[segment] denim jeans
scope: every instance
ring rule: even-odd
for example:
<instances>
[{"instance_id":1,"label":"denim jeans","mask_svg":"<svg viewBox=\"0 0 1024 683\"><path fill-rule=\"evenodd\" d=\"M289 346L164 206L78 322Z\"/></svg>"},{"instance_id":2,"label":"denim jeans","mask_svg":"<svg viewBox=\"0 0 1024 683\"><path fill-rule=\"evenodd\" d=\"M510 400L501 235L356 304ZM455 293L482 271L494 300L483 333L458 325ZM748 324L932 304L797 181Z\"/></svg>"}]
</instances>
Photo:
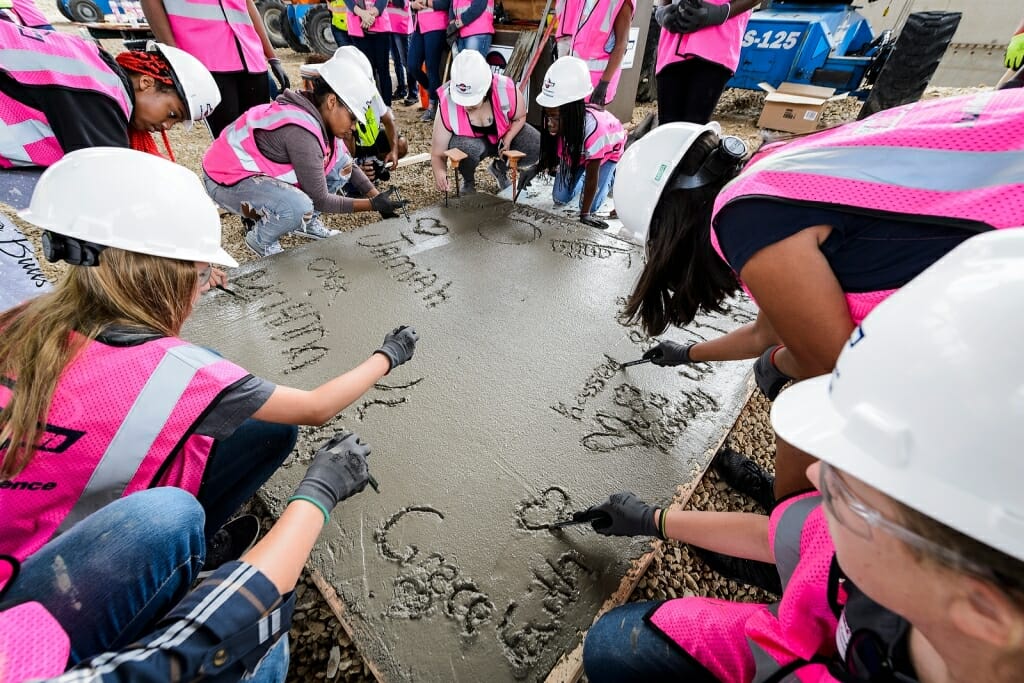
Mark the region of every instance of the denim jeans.
<instances>
[{"instance_id":1,"label":"denim jeans","mask_svg":"<svg viewBox=\"0 0 1024 683\"><path fill-rule=\"evenodd\" d=\"M339 47L353 45L348 33L332 25L331 29L336 45Z\"/></svg>"},{"instance_id":2,"label":"denim jeans","mask_svg":"<svg viewBox=\"0 0 1024 683\"><path fill-rule=\"evenodd\" d=\"M255 214L257 218L253 229L258 244L264 248L277 241L282 235L301 228L318 214L313 208L312 200L299 188L286 182L264 175L252 176L230 186L219 184L204 173L203 180L206 190L215 203L225 210L237 215ZM332 193L339 189L338 183L333 188L328 175L328 190Z\"/></svg>"},{"instance_id":3,"label":"denim jeans","mask_svg":"<svg viewBox=\"0 0 1024 683\"><path fill-rule=\"evenodd\" d=\"M422 34L417 31L411 35L409 48L408 69L410 74L420 86L427 90L431 103L436 104L438 98L437 91L441 84L441 60L445 43L445 33L442 29ZM421 68L422 64L426 64L426 74Z\"/></svg>"},{"instance_id":4,"label":"denim jeans","mask_svg":"<svg viewBox=\"0 0 1024 683\"><path fill-rule=\"evenodd\" d=\"M617 162L608 161L600 165L597 190L591 204L585 211L582 205L582 194L585 178L585 161L570 184L567 174L559 170L555 178L552 193L553 202L557 205L568 204L579 196L580 213L591 213L597 211L606 198L614 180Z\"/></svg>"},{"instance_id":5,"label":"denim jeans","mask_svg":"<svg viewBox=\"0 0 1024 683\"><path fill-rule=\"evenodd\" d=\"M290 658L290 651L288 639L288 634L284 634L271 648L259 663L254 671L240 679L243 681L257 683L282 683L286 680Z\"/></svg>"},{"instance_id":6,"label":"denim jeans","mask_svg":"<svg viewBox=\"0 0 1024 683\"><path fill-rule=\"evenodd\" d=\"M688 683L717 683L717 679L704 667L643 619L658 603L642 602L623 605L602 616L588 631L584 642L583 663L588 680L592 683L620 683L626 681L641 681L652 683L684 681Z\"/></svg>"},{"instance_id":7,"label":"denim jeans","mask_svg":"<svg viewBox=\"0 0 1024 683\"><path fill-rule=\"evenodd\" d=\"M54 616L71 638L70 666L95 655L125 647L147 633L153 624L185 596L205 560L204 510L190 494L177 488L154 488L123 497L92 514L27 558L0 609L28 600L38 601Z\"/></svg>"},{"instance_id":8,"label":"denim jeans","mask_svg":"<svg viewBox=\"0 0 1024 683\"><path fill-rule=\"evenodd\" d=\"M377 85L378 90L385 104L390 107L392 103L392 85L389 65L391 37L391 33L372 33L368 32L362 37L352 37L353 44L367 57L370 62Z\"/></svg>"},{"instance_id":9,"label":"denim jeans","mask_svg":"<svg viewBox=\"0 0 1024 683\"><path fill-rule=\"evenodd\" d=\"M462 37L457 39L453 54L466 50L476 50L486 57L490 49L493 38L493 34L480 34L472 36Z\"/></svg>"},{"instance_id":10,"label":"denim jeans","mask_svg":"<svg viewBox=\"0 0 1024 683\"><path fill-rule=\"evenodd\" d=\"M409 56L409 35L400 33L391 33L391 54L395 75L395 89L398 91L405 91L409 93L413 93L415 88L415 80L410 74L407 67Z\"/></svg>"},{"instance_id":11,"label":"denim jeans","mask_svg":"<svg viewBox=\"0 0 1024 683\"><path fill-rule=\"evenodd\" d=\"M296 426L265 422L250 418L243 423L231 436L216 443L204 473L203 481L197 496L206 514L205 537L210 538L277 470L292 451L297 440L298 430Z\"/></svg>"}]
</instances>

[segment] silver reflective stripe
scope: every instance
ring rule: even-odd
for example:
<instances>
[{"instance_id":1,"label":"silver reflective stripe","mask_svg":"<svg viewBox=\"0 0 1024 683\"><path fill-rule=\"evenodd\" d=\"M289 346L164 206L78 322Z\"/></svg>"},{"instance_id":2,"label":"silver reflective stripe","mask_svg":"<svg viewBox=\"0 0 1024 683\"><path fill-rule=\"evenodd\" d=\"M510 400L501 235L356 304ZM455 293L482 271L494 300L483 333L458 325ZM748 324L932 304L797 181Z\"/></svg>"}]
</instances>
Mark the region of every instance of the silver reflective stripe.
<instances>
[{"instance_id":1,"label":"silver reflective stripe","mask_svg":"<svg viewBox=\"0 0 1024 683\"><path fill-rule=\"evenodd\" d=\"M277 111L252 123L259 124L252 128L246 120L239 121L237 125L229 130L226 140L244 170L260 174L265 173L254 159L244 148L242 144L251 134L255 145L255 130L264 129L270 129L283 120L299 117L308 119L314 126L319 127L319 125L312 116L297 109ZM292 171L290 179L281 176L280 179L290 183L297 182Z\"/></svg>"},{"instance_id":2,"label":"silver reflective stripe","mask_svg":"<svg viewBox=\"0 0 1024 683\"><path fill-rule=\"evenodd\" d=\"M459 130L460 126L458 115L458 107L455 103L450 91L451 86L449 83L449 91L446 95L445 100L445 110L447 113L447 118L448 126L452 133L456 135L469 135L472 131L463 131Z\"/></svg>"},{"instance_id":3,"label":"silver reflective stripe","mask_svg":"<svg viewBox=\"0 0 1024 683\"><path fill-rule=\"evenodd\" d=\"M620 141L621 137L618 133L613 132L604 135L594 140L587 145L587 153L593 158L603 150L606 146L615 144Z\"/></svg>"},{"instance_id":4,"label":"silver reflective stripe","mask_svg":"<svg viewBox=\"0 0 1024 683\"><path fill-rule=\"evenodd\" d=\"M123 91L124 85L119 77L109 69L100 68L89 62L73 57L62 56L16 49L0 49L0 62L7 73L47 71L77 77L85 77L90 78L101 84Z\"/></svg>"},{"instance_id":5,"label":"silver reflective stripe","mask_svg":"<svg viewBox=\"0 0 1024 683\"><path fill-rule=\"evenodd\" d=\"M198 347L183 345L168 350L146 382L93 472L78 501L60 525L58 533L62 533L82 519L107 504L123 496L125 489L140 468L150 449L198 371L223 359L212 352Z\"/></svg>"},{"instance_id":6,"label":"silver reflective stripe","mask_svg":"<svg viewBox=\"0 0 1024 683\"><path fill-rule=\"evenodd\" d=\"M30 166L35 165L25 148L28 145L54 136L52 129L45 122L29 119L12 125L8 125L0 119L0 156L10 162L15 166Z\"/></svg>"},{"instance_id":7,"label":"silver reflective stripe","mask_svg":"<svg viewBox=\"0 0 1024 683\"><path fill-rule=\"evenodd\" d=\"M821 498L817 496L809 496L788 504L777 525L774 540L773 550L782 585L785 589L790 581L801 556L801 536L808 517L821 504Z\"/></svg>"},{"instance_id":8,"label":"silver reflective stripe","mask_svg":"<svg viewBox=\"0 0 1024 683\"><path fill-rule=\"evenodd\" d=\"M504 86L504 82L500 78L496 78L493 86L497 93L499 106L504 113L506 119L511 119L511 109L514 103L509 100L509 94L507 90Z\"/></svg>"},{"instance_id":9,"label":"silver reflective stripe","mask_svg":"<svg viewBox=\"0 0 1024 683\"><path fill-rule=\"evenodd\" d=\"M770 155L749 166L747 170L793 173L876 183L909 189L942 192L958 192L1011 184L1024 184L1024 154L1019 150L1000 152L973 152L923 149L913 147L866 146L862 147L826 147L814 149L797 149L787 153L785 149Z\"/></svg>"},{"instance_id":10,"label":"silver reflective stripe","mask_svg":"<svg viewBox=\"0 0 1024 683\"><path fill-rule=\"evenodd\" d=\"M609 60L608 58L597 58L595 59L591 59L586 61L587 67L589 71L602 71L607 67Z\"/></svg>"},{"instance_id":11,"label":"silver reflective stripe","mask_svg":"<svg viewBox=\"0 0 1024 683\"><path fill-rule=\"evenodd\" d=\"M747 643L755 662L755 675L754 680L763 680L773 674L780 668L780 664L768 653L748 637ZM776 619L778 618L778 603L773 603L765 606Z\"/></svg>"},{"instance_id":12,"label":"silver reflective stripe","mask_svg":"<svg viewBox=\"0 0 1024 683\"><path fill-rule=\"evenodd\" d=\"M200 20L217 21L225 19L232 24L244 24L252 22L248 13L237 10L224 8L219 4L210 4L190 2L186 0L166 0L164 4L168 15Z\"/></svg>"}]
</instances>

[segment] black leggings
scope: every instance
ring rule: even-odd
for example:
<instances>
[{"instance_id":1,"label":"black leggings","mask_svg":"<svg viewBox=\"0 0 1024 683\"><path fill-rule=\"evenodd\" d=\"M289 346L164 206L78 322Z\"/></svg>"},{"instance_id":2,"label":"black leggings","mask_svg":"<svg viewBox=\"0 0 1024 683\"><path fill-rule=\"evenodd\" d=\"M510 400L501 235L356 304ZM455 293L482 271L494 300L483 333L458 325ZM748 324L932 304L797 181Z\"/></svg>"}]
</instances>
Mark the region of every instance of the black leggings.
<instances>
[{"instance_id":1,"label":"black leggings","mask_svg":"<svg viewBox=\"0 0 1024 683\"><path fill-rule=\"evenodd\" d=\"M658 120L659 125L674 122L687 122L704 124L710 121L713 111L733 72L717 63L695 57L667 65L656 77L657 90Z\"/></svg>"},{"instance_id":2,"label":"black leggings","mask_svg":"<svg viewBox=\"0 0 1024 683\"><path fill-rule=\"evenodd\" d=\"M211 72L221 94L221 102L210 116L206 120L215 139L222 130L233 122L243 113L254 106L268 102L270 98L270 87L268 71L259 73L239 72Z\"/></svg>"},{"instance_id":3,"label":"black leggings","mask_svg":"<svg viewBox=\"0 0 1024 683\"><path fill-rule=\"evenodd\" d=\"M391 33L373 33L367 32L364 37L352 37L353 43L370 61L379 92L385 104L390 106L392 102L392 82L389 68ZM350 20L358 20L358 18L350 17Z\"/></svg>"}]
</instances>

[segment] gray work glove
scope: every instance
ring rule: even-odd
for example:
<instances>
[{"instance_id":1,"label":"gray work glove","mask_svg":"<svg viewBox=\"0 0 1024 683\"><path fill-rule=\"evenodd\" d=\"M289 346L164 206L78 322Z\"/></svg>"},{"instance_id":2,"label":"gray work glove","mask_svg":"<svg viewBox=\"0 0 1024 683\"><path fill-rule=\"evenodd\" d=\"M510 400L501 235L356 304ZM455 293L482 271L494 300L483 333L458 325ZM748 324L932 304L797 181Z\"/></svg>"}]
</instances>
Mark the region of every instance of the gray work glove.
<instances>
[{"instance_id":1,"label":"gray work glove","mask_svg":"<svg viewBox=\"0 0 1024 683\"><path fill-rule=\"evenodd\" d=\"M679 7L680 11L678 17L673 23L672 31L679 33L691 33L710 26L716 26L724 23L728 20L730 12L730 4L726 2L722 4L713 4L705 0L681 0Z\"/></svg>"},{"instance_id":2,"label":"gray work glove","mask_svg":"<svg viewBox=\"0 0 1024 683\"><path fill-rule=\"evenodd\" d=\"M397 210L406 206L407 201L395 199L393 196L396 191L396 187L390 187L385 191L379 193L370 199L372 209L378 211L385 218L389 218L397 216Z\"/></svg>"},{"instance_id":3,"label":"gray work glove","mask_svg":"<svg viewBox=\"0 0 1024 683\"><path fill-rule=\"evenodd\" d=\"M620 492L610 496L607 501L587 509L583 514L594 517L590 523L596 532L603 535L620 536L646 536L661 537L655 521L656 508L644 502L631 492Z\"/></svg>"},{"instance_id":4,"label":"gray work glove","mask_svg":"<svg viewBox=\"0 0 1024 683\"><path fill-rule=\"evenodd\" d=\"M784 386L794 379L780 371L774 363L771 356L782 346L773 346L764 351L755 363L754 368L755 381L762 392L770 401L774 401Z\"/></svg>"},{"instance_id":5,"label":"gray work glove","mask_svg":"<svg viewBox=\"0 0 1024 683\"><path fill-rule=\"evenodd\" d=\"M604 230L609 227L608 223L590 214L581 214L580 221L584 224L595 228Z\"/></svg>"},{"instance_id":6,"label":"gray work glove","mask_svg":"<svg viewBox=\"0 0 1024 683\"><path fill-rule=\"evenodd\" d=\"M694 362L690 357L690 351L695 344L680 344L669 340L661 341L660 343L643 354L642 358L646 360L650 359L652 364L663 367L671 367Z\"/></svg>"},{"instance_id":7,"label":"gray work glove","mask_svg":"<svg viewBox=\"0 0 1024 683\"><path fill-rule=\"evenodd\" d=\"M290 80L281 63L280 59L275 57L268 59L268 64L274 77L278 84L281 91L290 88Z\"/></svg>"},{"instance_id":8,"label":"gray work glove","mask_svg":"<svg viewBox=\"0 0 1024 683\"><path fill-rule=\"evenodd\" d=\"M603 107L607 101L607 91L609 84L606 80L599 80L590 97L590 103L593 105Z\"/></svg>"},{"instance_id":9,"label":"gray work glove","mask_svg":"<svg viewBox=\"0 0 1024 683\"><path fill-rule=\"evenodd\" d=\"M380 353L386 356L390 363L389 371L411 359L415 349L415 345L419 338L414 328L404 325L396 328L386 336L382 345L375 353Z\"/></svg>"},{"instance_id":10,"label":"gray work glove","mask_svg":"<svg viewBox=\"0 0 1024 683\"><path fill-rule=\"evenodd\" d=\"M356 434L349 432L340 432L318 449L312 463L293 494L288 500L305 500L318 506L325 515L325 523L329 518L329 514L339 502L363 490L369 479L367 459L371 452L369 446L362 442Z\"/></svg>"}]
</instances>

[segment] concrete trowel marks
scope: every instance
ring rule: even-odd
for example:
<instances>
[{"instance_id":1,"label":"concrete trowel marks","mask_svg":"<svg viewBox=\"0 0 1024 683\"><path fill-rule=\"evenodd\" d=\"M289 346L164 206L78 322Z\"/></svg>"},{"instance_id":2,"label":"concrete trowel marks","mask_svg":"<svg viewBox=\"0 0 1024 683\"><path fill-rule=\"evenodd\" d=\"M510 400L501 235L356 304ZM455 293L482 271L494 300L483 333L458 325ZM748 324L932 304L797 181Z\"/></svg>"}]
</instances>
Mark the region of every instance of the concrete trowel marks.
<instances>
[{"instance_id":1,"label":"concrete trowel marks","mask_svg":"<svg viewBox=\"0 0 1024 683\"><path fill-rule=\"evenodd\" d=\"M617 363L635 359L656 342L617 321L643 261L641 250L581 225L488 196L476 195L412 215L412 220L392 219L245 266L232 275L232 285L244 298L212 293L198 308L185 334L273 381L311 388L359 363L378 347L385 333L399 324L414 324L422 338L412 361L396 370L325 427L305 430L295 454L260 493L278 513L320 443L342 428L356 431L372 446L371 471L381 485L339 505L310 563L338 592L361 650L388 681L502 681L543 679L561 654L574 647L633 559L648 547L646 541L600 537L584 526L549 532L544 527L623 489L651 501L668 501L676 485L697 477L743 405L750 363L698 364L677 369L642 365L620 371ZM748 304L667 335L680 341L710 338L753 319Z\"/></svg>"}]
</instances>

